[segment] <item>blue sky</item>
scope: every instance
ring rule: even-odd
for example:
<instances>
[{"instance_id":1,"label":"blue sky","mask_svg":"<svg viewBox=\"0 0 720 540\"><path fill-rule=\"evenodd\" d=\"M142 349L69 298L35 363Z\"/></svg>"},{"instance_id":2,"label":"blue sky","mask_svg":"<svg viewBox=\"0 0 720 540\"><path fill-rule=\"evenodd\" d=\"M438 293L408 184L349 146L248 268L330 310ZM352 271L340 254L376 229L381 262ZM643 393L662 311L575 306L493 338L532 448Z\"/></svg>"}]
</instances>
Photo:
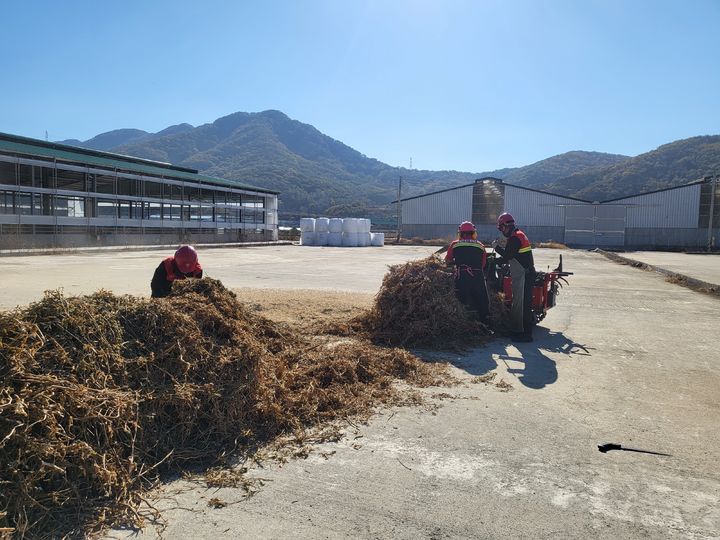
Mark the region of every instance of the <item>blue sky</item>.
<instances>
[{"instance_id":1,"label":"blue sky","mask_svg":"<svg viewBox=\"0 0 720 540\"><path fill-rule=\"evenodd\" d=\"M50 140L87 139L106 130L128 127L154 132L183 121L197 126L233 112L276 109L390 165L437 170L445 169L478 172L525 165L572 149L636 155L681 138L720 133L720 0L474 0L403 0L125 1L119 2L30 0L3 4L3 31L0 35L3 77L0 87L0 131Z\"/></svg>"}]
</instances>

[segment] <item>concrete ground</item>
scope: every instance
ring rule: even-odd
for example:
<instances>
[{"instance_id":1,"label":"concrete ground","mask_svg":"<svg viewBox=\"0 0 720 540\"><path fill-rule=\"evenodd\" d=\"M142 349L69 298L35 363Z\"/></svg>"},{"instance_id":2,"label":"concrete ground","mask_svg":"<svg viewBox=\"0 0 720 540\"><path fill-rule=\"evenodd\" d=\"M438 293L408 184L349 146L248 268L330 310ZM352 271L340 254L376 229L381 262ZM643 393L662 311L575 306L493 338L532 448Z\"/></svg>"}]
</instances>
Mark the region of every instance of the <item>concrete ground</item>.
<instances>
[{"instance_id":1,"label":"concrete ground","mask_svg":"<svg viewBox=\"0 0 720 540\"><path fill-rule=\"evenodd\" d=\"M199 256L205 275L220 280L229 288L271 288L337 290L376 293L389 266L431 255L438 247L398 246L355 248L342 248L283 245L274 246L216 248L199 250ZM173 250L133 251L0 257L3 275L0 285L0 309L9 309L41 298L44 290L62 288L67 295L87 294L103 288L118 294L150 296L150 281L156 268L164 258L173 254Z\"/></svg>"},{"instance_id":2,"label":"concrete ground","mask_svg":"<svg viewBox=\"0 0 720 540\"><path fill-rule=\"evenodd\" d=\"M720 285L720 254L716 253L700 254L691 254L668 252L646 251L624 252L618 254L624 257L703 281L713 284Z\"/></svg>"},{"instance_id":3,"label":"concrete ground","mask_svg":"<svg viewBox=\"0 0 720 540\"><path fill-rule=\"evenodd\" d=\"M250 475L267 479L258 493L246 500L239 489L208 490L183 481L169 482L154 501L169 523L164 538L538 538L720 538L720 356L717 343L718 299L666 282L661 275L614 263L598 253L564 250L565 269L576 273L536 332L535 343L513 345L502 339L464 353L433 353L430 357L447 359L463 384L425 390L427 406L382 410L368 424L350 428L342 441L320 445L309 457L250 471ZM232 287L253 286L324 288L359 291L378 287L386 265L426 255L434 249L397 247L344 249L288 247L208 251L200 255L210 274ZM100 285L118 292L146 292L152 271L162 253L119 253L111 263L101 256L83 256L78 260L3 259L3 291L20 286L8 304L26 303L38 296L39 282L75 293L88 292ZM617 451L600 454L596 445L607 442L671 455ZM560 251L535 250L538 269L554 266ZM108 538L133 538L133 532L113 531ZM477 375L496 374L490 383L477 382ZM219 509L207 505L213 497L228 505ZM157 533L150 527L138 535L153 539ZM511 390L494 384L503 379Z\"/></svg>"}]
</instances>

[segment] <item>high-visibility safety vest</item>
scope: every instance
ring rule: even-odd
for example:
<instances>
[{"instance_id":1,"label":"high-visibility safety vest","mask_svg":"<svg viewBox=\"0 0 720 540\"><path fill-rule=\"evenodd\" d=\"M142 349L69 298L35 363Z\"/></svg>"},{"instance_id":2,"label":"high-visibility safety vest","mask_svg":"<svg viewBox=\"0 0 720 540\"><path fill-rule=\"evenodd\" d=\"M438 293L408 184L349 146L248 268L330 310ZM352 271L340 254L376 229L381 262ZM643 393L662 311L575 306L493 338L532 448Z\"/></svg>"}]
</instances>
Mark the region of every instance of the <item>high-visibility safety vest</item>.
<instances>
[{"instance_id":1,"label":"high-visibility safety vest","mask_svg":"<svg viewBox=\"0 0 720 540\"><path fill-rule=\"evenodd\" d=\"M525 233L518 229L515 229L510 236L513 237L513 236L517 237L520 242L520 248L518 249L518 253L524 253L531 252L532 248L530 242Z\"/></svg>"},{"instance_id":2,"label":"high-visibility safety vest","mask_svg":"<svg viewBox=\"0 0 720 540\"><path fill-rule=\"evenodd\" d=\"M174 257L167 257L163 262L167 276L167 280L171 282L177 280L186 279L188 276L179 272L176 275L175 270ZM202 274L202 268L200 263L196 263L195 267L191 273L192 277L199 278Z\"/></svg>"},{"instance_id":3,"label":"high-visibility safety vest","mask_svg":"<svg viewBox=\"0 0 720 540\"><path fill-rule=\"evenodd\" d=\"M452 242L449 247L446 255L445 260L449 262L454 260L454 250L463 247L469 247L482 250L482 255L481 270L485 267L487 259L487 255L484 244L478 240L470 239L459 239Z\"/></svg>"}]
</instances>

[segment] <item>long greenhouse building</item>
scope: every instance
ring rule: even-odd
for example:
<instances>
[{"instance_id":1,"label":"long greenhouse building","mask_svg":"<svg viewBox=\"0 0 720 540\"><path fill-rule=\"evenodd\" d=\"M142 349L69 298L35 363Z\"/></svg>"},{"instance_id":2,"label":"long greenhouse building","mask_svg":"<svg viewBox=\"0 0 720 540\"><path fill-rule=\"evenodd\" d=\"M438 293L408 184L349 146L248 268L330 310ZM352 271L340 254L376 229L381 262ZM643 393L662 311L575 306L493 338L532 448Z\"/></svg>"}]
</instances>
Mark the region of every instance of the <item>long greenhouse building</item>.
<instances>
[{"instance_id":1,"label":"long greenhouse building","mask_svg":"<svg viewBox=\"0 0 720 540\"><path fill-rule=\"evenodd\" d=\"M708 176L700 180L674 187L601 202L582 200L506 183L496 178L481 178L473 183L400 200L402 233L407 238L442 239L454 237L459 223L468 219L477 225L479 239L488 241L499 236L494 223L502 212L512 213L520 226L534 242L554 241L581 248L648 249L684 249L697 250L716 249L720 241L720 176Z\"/></svg>"},{"instance_id":2,"label":"long greenhouse building","mask_svg":"<svg viewBox=\"0 0 720 540\"><path fill-rule=\"evenodd\" d=\"M196 170L164 163L0 133L0 249L13 249L194 243L227 243L277 240L278 192L246 185L240 182L202 175Z\"/></svg>"}]
</instances>

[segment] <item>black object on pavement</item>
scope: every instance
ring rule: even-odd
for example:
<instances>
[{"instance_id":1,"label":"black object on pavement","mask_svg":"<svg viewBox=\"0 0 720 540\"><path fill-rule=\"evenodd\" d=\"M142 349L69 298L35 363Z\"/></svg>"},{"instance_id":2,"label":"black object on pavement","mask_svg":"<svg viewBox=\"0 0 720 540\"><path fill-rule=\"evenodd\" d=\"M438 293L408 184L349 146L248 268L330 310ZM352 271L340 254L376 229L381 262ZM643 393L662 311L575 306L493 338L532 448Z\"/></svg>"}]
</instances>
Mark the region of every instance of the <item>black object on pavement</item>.
<instances>
[{"instance_id":1,"label":"black object on pavement","mask_svg":"<svg viewBox=\"0 0 720 540\"><path fill-rule=\"evenodd\" d=\"M602 453L606 453L611 450L618 450L634 452L645 453L656 455L666 456L670 456L670 454L638 449L622 447L620 444L614 443L604 443L599 445L598 446L598 450Z\"/></svg>"}]
</instances>

